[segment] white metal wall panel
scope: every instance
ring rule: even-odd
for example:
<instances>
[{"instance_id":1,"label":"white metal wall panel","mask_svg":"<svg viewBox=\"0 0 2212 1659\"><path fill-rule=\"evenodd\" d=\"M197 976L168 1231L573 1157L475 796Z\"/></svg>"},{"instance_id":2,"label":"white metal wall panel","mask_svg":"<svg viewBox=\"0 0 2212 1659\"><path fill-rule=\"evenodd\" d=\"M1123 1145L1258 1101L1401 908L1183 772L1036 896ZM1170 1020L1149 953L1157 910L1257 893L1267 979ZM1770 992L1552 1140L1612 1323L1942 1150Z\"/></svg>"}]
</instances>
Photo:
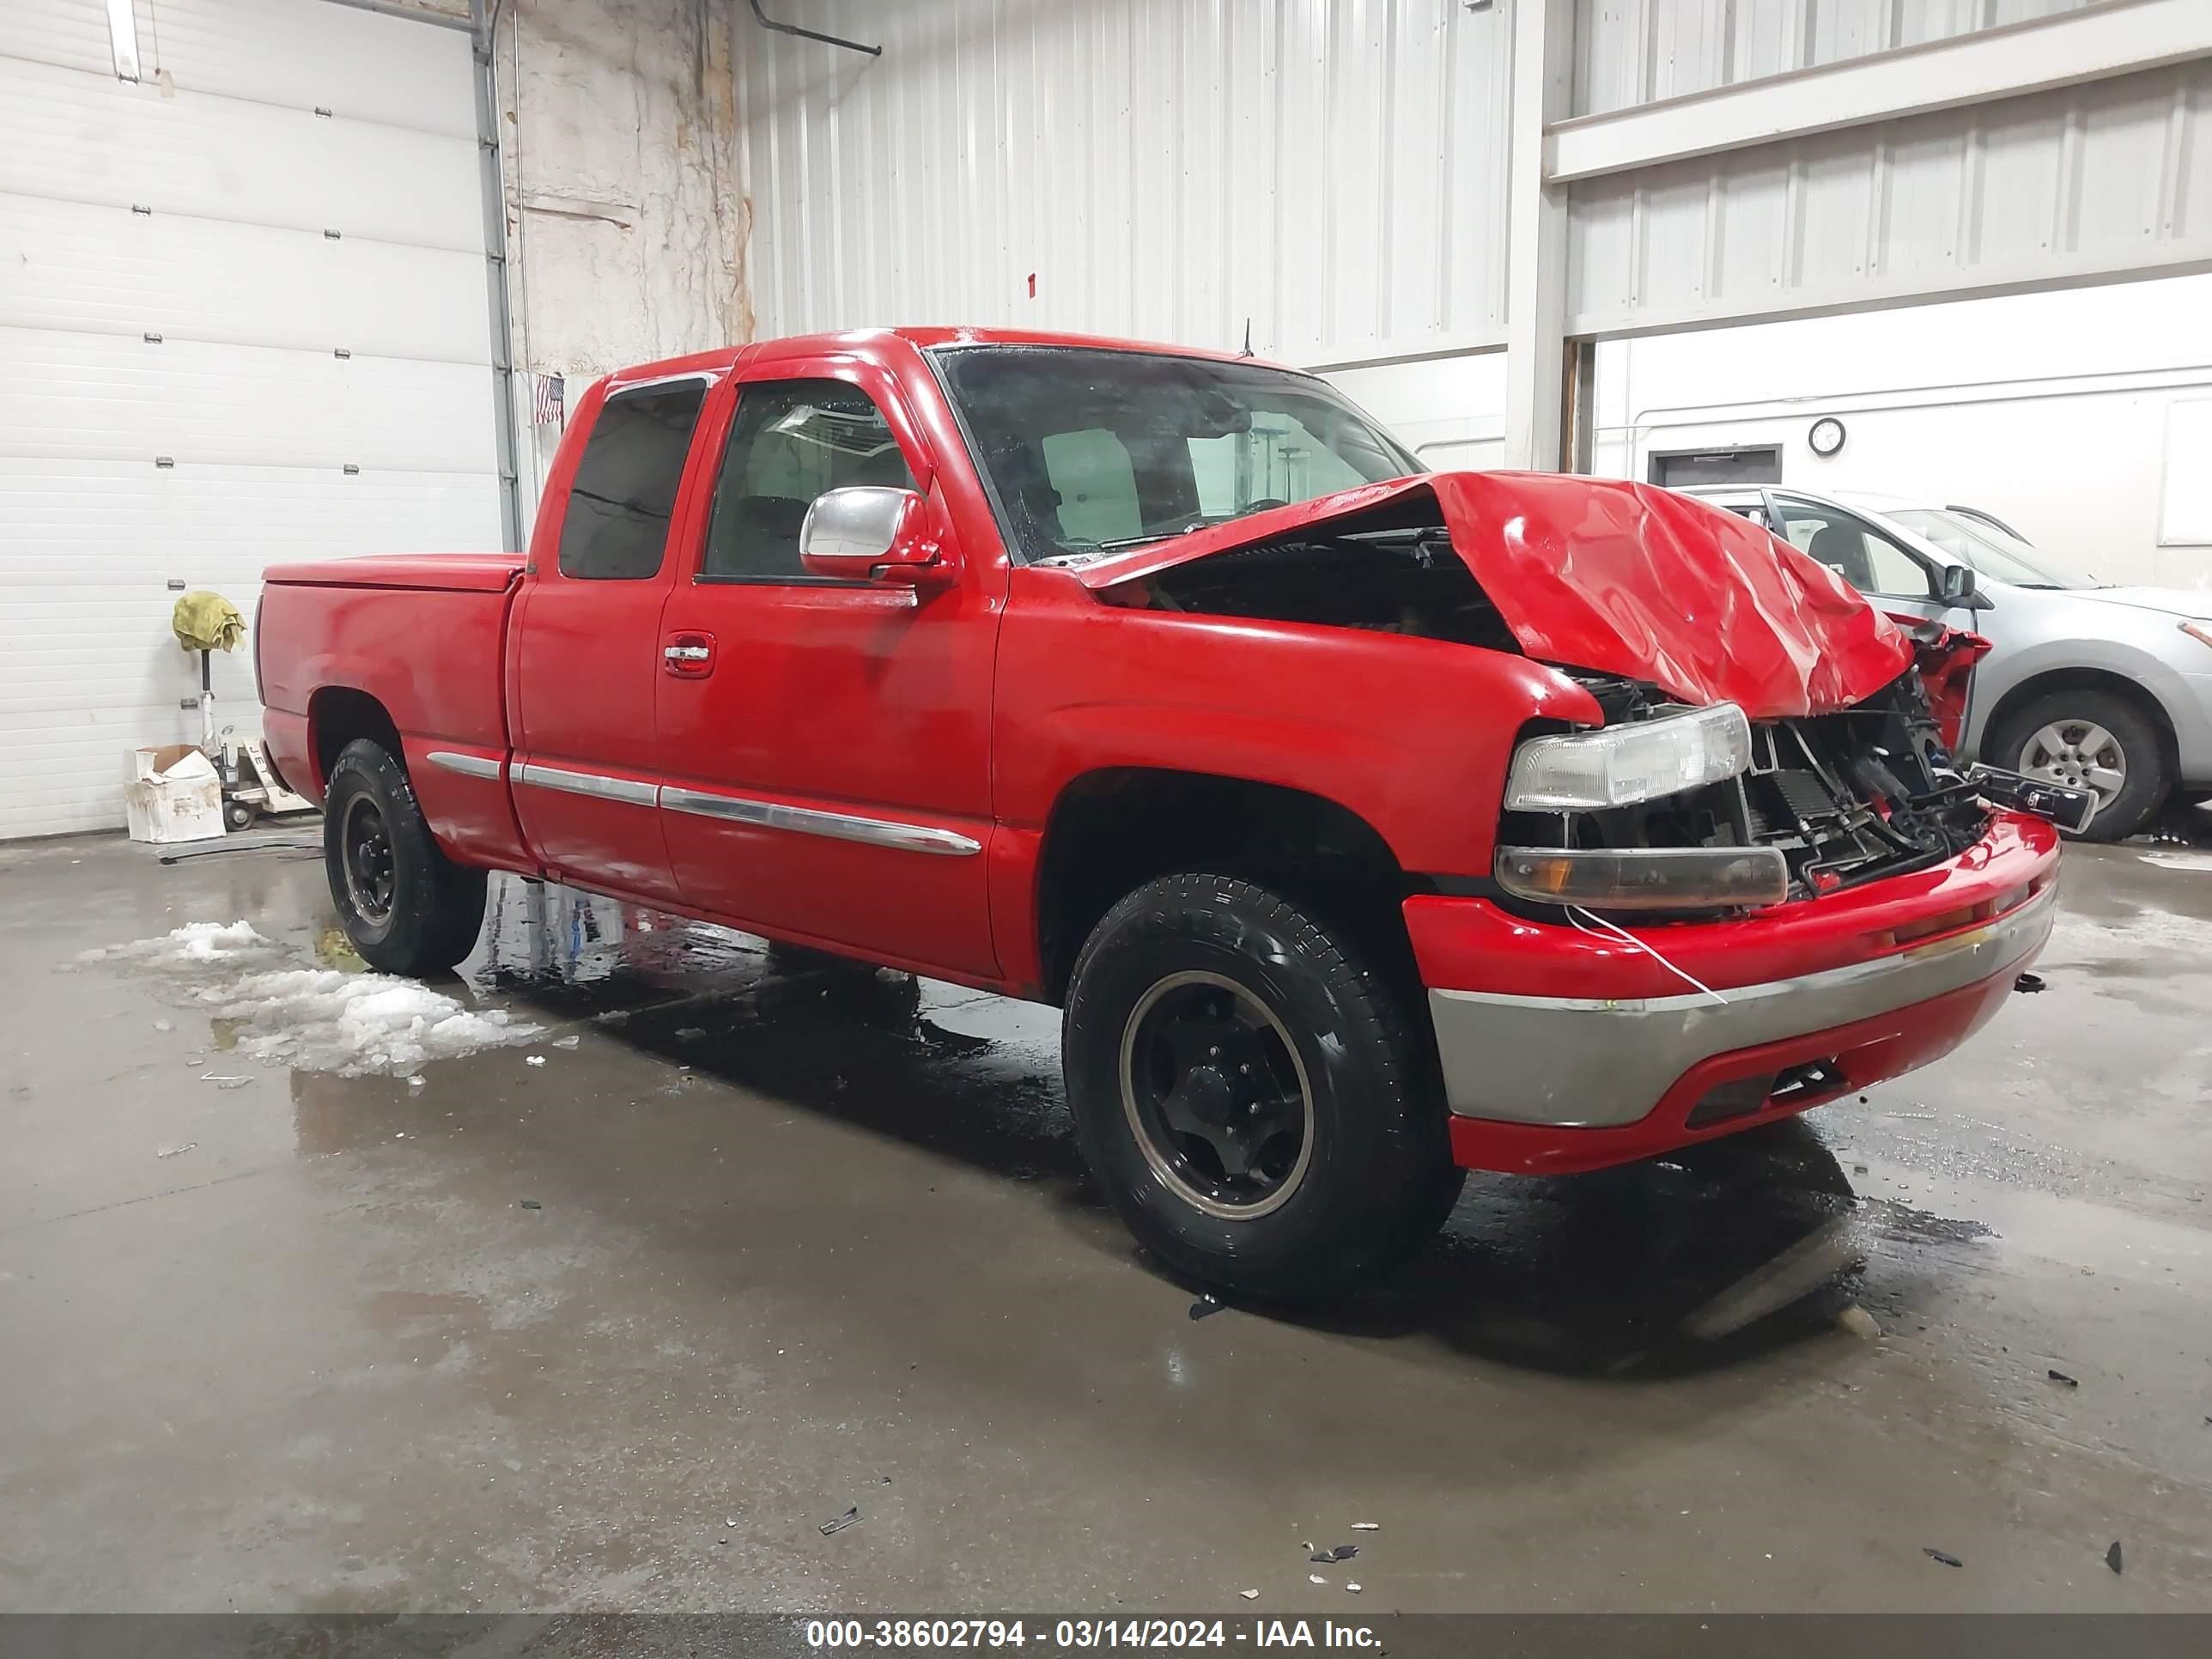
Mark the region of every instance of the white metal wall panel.
<instances>
[{"instance_id":1,"label":"white metal wall panel","mask_svg":"<svg viewBox=\"0 0 2212 1659\"><path fill-rule=\"evenodd\" d=\"M112 70L112 52L104 0L81 0L74 4L39 4L11 7L7 16L4 40L0 40L7 56L25 61L101 73Z\"/></svg>"},{"instance_id":2,"label":"white metal wall panel","mask_svg":"<svg viewBox=\"0 0 2212 1659\"><path fill-rule=\"evenodd\" d=\"M485 423L490 397L488 376L478 366L307 352L166 338L157 346L124 336L0 328L0 455L52 459L77 457L153 465L155 458L222 465L357 465L390 470L488 472L496 465L493 435Z\"/></svg>"},{"instance_id":3,"label":"white metal wall panel","mask_svg":"<svg viewBox=\"0 0 2212 1659\"><path fill-rule=\"evenodd\" d=\"M2161 545L2212 545L2212 398L2177 401L2167 407L2160 496L2159 538Z\"/></svg>"},{"instance_id":4,"label":"white metal wall panel","mask_svg":"<svg viewBox=\"0 0 2212 1659\"><path fill-rule=\"evenodd\" d=\"M178 84L206 94L297 109L329 109L334 117L411 128L475 143L474 90L469 51L426 45L418 38L423 27L394 29L393 19L323 0L135 0L141 46L150 64L156 45L161 65Z\"/></svg>"},{"instance_id":5,"label":"white metal wall panel","mask_svg":"<svg viewBox=\"0 0 2212 1659\"><path fill-rule=\"evenodd\" d=\"M2212 62L2199 63L1673 164L1573 185L1571 200L1568 328L1573 333L1619 334L2212 266Z\"/></svg>"},{"instance_id":6,"label":"white metal wall panel","mask_svg":"<svg viewBox=\"0 0 2212 1659\"><path fill-rule=\"evenodd\" d=\"M0 44L0 729L14 763L0 780L0 837L119 824L125 753L135 744L197 738L196 668L168 636L171 580L220 590L251 615L263 567L281 558L391 549L494 548L501 537L471 66L465 33L311 0L137 0L140 84L113 78L104 0L14 0ZM215 684L227 720L256 725L249 657L217 659Z\"/></svg>"},{"instance_id":7,"label":"white metal wall panel","mask_svg":"<svg viewBox=\"0 0 2212 1659\"><path fill-rule=\"evenodd\" d=\"M270 345L489 365L483 255L348 236L336 241L287 229L175 214L136 215L100 204L0 194L0 315L17 327L144 334L200 342Z\"/></svg>"},{"instance_id":8,"label":"white metal wall panel","mask_svg":"<svg viewBox=\"0 0 2212 1659\"><path fill-rule=\"evenodd\" d=\"M1603 113L1887 50L2063 14L2110 0L1575 0L1574 114Z\"/></svg>"},{"instance_id":9,"label":"white metal wall panel","mask_svg":"<svg viewBox=\"0 0 2212 1659\"><path fill-rule=\"evenodd\" d=\"M115 81L111 73L74 70L0 57L0 191L225 219L322 233L326 231L480 253L483 219L475 142L414 129L316 117L311 109L216 97L179 85L172 95L150 82L135 87ZM465 58L467 43L452 31L386 18L382 21L454 41Z\"/></svg>"},{"instance_id":10,"label":"white metal wall panel","mask_svg":"<svg viewBox=\"0 0 2212 1659\"><path fill-rule=\"evenodd\" d=\"M0 456L0 521L8 526L0 561L9 598L0 607L0 738L14 774L0 797L0 838L119 822L101 803L119 794L121 757L139 743L197 739L198 716L177 706L196 686L197 668L168 636L171 578L228 594L251 616L262 568L280 559L496 544L501 532L496 495L470 473L371 471L349 477L335 467L179 465L173 471L122 462L32 460ZM251 729L255 691L248 654L216 658L213 682L222 708Z\"/></svg>"},{"instance_id":11,"label":"white metal wall panel","mask_svg":"<svg viewBox=\"0 0 2212 1659\"><path fill-rule=\"evenodd\" d=\"M755 212L747 270L762 336L872 324L939 322L1036 326L1235 347L1249 323L1255 348L1271 356L1318 362L1498 343L1503 333L1506 82L1510 6L1470 10L1458 0L1095 0L1082 5L948 0L927 7L827 0L807 10L808 27L883 44L878 60L737 24L743 180Z\"/></svg>"}]
</instances>

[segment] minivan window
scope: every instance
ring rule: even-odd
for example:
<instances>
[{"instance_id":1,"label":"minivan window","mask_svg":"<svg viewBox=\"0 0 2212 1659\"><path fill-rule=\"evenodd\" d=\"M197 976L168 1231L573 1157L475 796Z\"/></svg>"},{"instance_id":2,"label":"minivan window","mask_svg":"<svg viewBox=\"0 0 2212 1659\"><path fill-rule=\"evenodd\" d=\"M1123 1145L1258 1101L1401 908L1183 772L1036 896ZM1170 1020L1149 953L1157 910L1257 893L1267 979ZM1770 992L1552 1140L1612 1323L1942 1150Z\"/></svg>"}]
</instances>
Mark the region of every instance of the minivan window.
<instances>
[{"instance_id":1,"label":"minivan window","mask_svg":"<svg viewBox=\"0 0 2212 1659\"><path fill-rule=\"evenodd\" d=\"M703 378L690 378L615 393L605 400L592 426L574 479L563 520L558 561L562 576L583 580L642 580L657 575L662 564L674 505L707 384Z\"/></svg>"}]
</instances>

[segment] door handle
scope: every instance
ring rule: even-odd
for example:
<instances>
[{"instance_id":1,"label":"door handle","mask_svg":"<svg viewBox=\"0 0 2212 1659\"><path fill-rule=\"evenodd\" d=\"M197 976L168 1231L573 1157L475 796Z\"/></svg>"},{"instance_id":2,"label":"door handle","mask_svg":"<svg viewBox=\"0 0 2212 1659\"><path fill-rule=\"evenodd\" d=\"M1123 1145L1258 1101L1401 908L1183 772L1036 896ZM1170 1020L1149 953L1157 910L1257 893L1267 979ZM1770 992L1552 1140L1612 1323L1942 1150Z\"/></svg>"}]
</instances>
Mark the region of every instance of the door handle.
<instances>
[{"instance_id":1,"label":"door handle","mask_svg":"<svg viewBox=\"0 0 2212 1659\"><path fill-rule=\"evenodd\" d=\"M690 678L703 678L712 674L715 654L714 635L702 632L685 631L669 635L663 645L664 670L672 676Z\"/></svg>"}]
</instances>

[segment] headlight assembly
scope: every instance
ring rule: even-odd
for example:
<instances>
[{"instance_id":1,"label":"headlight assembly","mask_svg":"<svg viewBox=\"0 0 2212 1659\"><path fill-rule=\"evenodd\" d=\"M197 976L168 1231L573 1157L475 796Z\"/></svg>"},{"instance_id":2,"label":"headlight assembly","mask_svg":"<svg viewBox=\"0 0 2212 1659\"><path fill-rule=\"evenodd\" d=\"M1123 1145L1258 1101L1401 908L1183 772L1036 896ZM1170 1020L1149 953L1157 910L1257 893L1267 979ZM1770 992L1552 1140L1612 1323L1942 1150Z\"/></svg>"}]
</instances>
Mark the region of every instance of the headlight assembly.
<instances>
[{"instance_id":1,"label":"headlight assembly","mask_svg":"<svg viewBox=\"0 0 2212 1659\"><path fill-rule=\"evenodd\" d=\"M1679 714L1566 735L1536 738L1522 743L1513 756L1504 803L1508 811L1565 812L1602 811L1682 793L1735 776L1747 769L1751 759L1751 729L1746 714L1734 703L1722 703Z\"/></svg>"}]
</instances>

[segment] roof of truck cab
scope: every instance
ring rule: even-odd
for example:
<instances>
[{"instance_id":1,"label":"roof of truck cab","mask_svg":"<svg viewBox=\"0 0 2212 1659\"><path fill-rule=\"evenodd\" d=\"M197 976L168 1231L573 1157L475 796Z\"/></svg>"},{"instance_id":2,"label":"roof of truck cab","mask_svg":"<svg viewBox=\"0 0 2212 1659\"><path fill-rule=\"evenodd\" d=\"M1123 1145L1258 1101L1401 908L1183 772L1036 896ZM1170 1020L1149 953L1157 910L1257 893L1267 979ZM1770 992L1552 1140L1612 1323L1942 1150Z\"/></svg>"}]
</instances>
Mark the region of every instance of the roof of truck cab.
<instances>
[{"instance_id":1,"label":"roof of truck cab","mask_svg":"<svg viewBox=\"0 0 2212 1659\"><path fill-rule=\"evenodd\" d=\"M1026 330L939 325L868 328L773 338L624 368L610 377L617 386L671 376L728 369L750 349L770 359L817 356L849 351L893 338L919 348L974 345L1102 349L1223 362L1250 362L1267 368L1285 368L1291 367L1216 349L1115 337Z\"/></svg>"}]
</instances>

